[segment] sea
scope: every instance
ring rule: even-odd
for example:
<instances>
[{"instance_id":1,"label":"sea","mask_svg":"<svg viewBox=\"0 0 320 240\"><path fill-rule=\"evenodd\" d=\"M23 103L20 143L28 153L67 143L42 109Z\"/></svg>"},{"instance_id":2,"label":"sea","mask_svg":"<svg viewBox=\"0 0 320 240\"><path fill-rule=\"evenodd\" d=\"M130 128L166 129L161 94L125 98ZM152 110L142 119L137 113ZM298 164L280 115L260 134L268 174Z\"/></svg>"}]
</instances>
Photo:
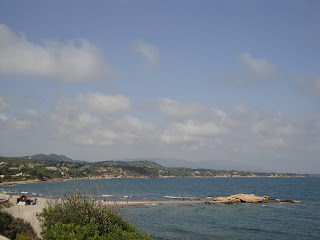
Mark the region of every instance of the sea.
<instances>
[{"instance_id":1,"label":"sea","mask_svg":"<svg viewBox=\"0 0 320 240\"><path fill-rule=\"evenodd\" d=\"M107 201L118 201L126 200L130 201L171 200L185 198L185 200L203 198L210 200L214 197L231 195L239 193L254 194L260 196L266 195L276 199L291 199L296 203L240 204L227 205L223 204L185 204L149 205L118 207L117 211L135 226L155 239L181 239L185 240L208 239L314 239L320 239L320 178L261 178L179 178L123 179L72 180L57 182L39 182L0 187L1 191L16 193L26 193L30 195L54 198L79 190L91 196L96 196Z\"/></svg>"}]
</instances>

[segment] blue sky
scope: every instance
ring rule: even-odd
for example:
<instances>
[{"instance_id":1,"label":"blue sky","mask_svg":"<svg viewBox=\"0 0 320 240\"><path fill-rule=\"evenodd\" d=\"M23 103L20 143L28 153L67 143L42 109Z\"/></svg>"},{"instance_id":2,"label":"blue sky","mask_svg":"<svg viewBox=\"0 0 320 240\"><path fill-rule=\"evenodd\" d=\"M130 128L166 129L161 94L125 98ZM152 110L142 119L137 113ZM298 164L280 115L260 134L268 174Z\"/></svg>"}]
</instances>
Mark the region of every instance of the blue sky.
<instances>
[{"instance_id":1,"label":"blue sky","mask_svg":"<svg viewBox=\"0 0 320 240\"><path fill-rule=\"evenodd\" d=\"M19 156L40 153L52 153L63 154L72 158L93 161L134 157L159 157L184 159L195 162L211 161L213 166L216 161L232 162L253 169L320 173L320 116L319 112L320 90L320 3L316 1L122 1L4 1L0 5L0 156Z\"/></svg>"}]
</instances>

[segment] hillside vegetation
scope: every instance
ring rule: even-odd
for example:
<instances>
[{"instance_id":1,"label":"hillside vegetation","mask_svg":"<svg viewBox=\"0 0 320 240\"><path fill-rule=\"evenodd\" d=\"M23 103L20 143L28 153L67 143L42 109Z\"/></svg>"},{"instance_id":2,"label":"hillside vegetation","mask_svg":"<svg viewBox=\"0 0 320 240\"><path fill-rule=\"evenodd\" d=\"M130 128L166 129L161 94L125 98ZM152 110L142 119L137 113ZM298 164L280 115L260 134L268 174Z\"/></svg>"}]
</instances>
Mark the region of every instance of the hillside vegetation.
<instances>
[{"instance_id":1,"label":"hillside vegetation","mask_svg":"<svg viewBox=\"0 0 320 240\"><path fill-rule=\"evenodd\" d=\"M207 169L173 168L164 167L156 163L147 160L141 161L113 161L95 162L93 163L81 161L74 161L71 159L64 156L39 154L31 157L14 158L0 157L0 181L3 182L17 181L38 179L42 180L59 179L90 178L150 178L173 177L289 177L306 176L308 175L271 173L252 172L238 171L234 170L228 171Z\"/></svg>"}]
</instances>

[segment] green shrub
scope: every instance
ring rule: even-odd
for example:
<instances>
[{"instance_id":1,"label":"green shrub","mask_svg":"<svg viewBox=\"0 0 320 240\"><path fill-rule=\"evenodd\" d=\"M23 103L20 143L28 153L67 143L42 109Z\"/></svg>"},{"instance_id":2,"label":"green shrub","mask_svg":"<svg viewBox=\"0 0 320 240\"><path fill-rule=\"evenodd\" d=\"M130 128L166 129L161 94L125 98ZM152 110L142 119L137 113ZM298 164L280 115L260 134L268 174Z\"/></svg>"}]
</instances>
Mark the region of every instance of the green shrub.
<instances>
[{"instance_id":1,"label":"green shrub","mask_svg":"<svg viewBox=\"0 0 320 240\"><path fill-rule=\"evenodd\" d=\"M66 240L71 239L84 240L88 240L103 239L99 237L99 232L96 225L92 225L88 224L84 226L76 225L74 223L64 224L60 223L56 223L56 224L47 230L44 235L44 239L62 239Z\"/></svg>"},{"instance_id":2,"label":"green shrub","mask_svg":"<svg viewBox=\"0 0 320 240\"><path fill-rule=\"evenodd\" d=\"M63 239L67 240L72 239L95 239L99 240L112 239L152 239L145 235L141 234L139 230L126 221L118 214L113 210L102 205L98 205L95 201L91 200L86 196L79 193L63 199L65 200L49 202L48 207L44 208L41 214L43 225L43 230L42 234L44 239ZM86 237L86 236L91 238L81 238L82 236Z\"/></svg>"},{"instance_id":3,"label":"green shrub","mask_svg":"<svg viewBox=\"0 0 320 240\"><path fill-rule=\"evenodd\" d=\"M11 214L1 211L0 212L0 233L10 239L15 239L24 240L31 239L29 240L37 239L37 236L34 230L30 224L30 223L26 222L22 219L18 218L14 218Z\"/></svg>"},{"instance_id":4,"label":"green shrub","mask_svg":"<svg viewBox=\"0 0 320 240\"><path fill-rule=\"evenodd\" d=\"M16 239L17 240L34 240L38 238L34 238L23 234L17 234Z\"/></svg>"}]
</instances>

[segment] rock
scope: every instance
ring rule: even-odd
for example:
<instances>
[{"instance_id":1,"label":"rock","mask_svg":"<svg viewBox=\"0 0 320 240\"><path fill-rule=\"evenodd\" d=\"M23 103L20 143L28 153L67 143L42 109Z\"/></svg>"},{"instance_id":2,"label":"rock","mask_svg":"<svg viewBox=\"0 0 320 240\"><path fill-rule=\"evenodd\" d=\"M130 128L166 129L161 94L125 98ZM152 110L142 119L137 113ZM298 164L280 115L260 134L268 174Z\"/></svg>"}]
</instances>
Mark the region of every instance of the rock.
<instances>
[{"instance_id":1,"label":"rock","mask_svg":"<svg viewBox=\"0 0 320 240\"><path fill-rule=\"evenodd\" d=\"M226 198L224 197L216 197L218 198L214 198L213 201L226 201Z\"/></svg>"},{"instance_id":2,"label":"rock","mask_svg":"<svg viewBox=\"0 0 320 240\"><path fill-rule=\"evenodd\" d=\"M268 196L262 196L264 197L257 196L253 194L234 194L236 195L232 195L225 197L217 197L213 199L213 202L218 203L232 204L237 203L282 203L294 203L294 201L293 200L283 199L285 200L274 199L270 199L270 197Z\"/></svg>"},{"instance_id":3,"label":"rock","mask_svg":"<svg viewBox=\"0 0 320 240\"><path fill-rule=\"evenodd\" d=\"M266 202L270 199L269 196L260 197L253 194L237 194L226 197L218 197L213 199L213 201L219 202L223 202L227 204L238 203L259 203Z\"/></svg>"},{"instance_id":4,"label":"rock","mask_svg":"<svg viewBox=\"0 0 320 240\"><path fill-rule=\"evenodd\" d=\"M280 200L280 202L293 203L295 202L293 200L283 199L285 200Z\"/></svg>"}]
</instances>

